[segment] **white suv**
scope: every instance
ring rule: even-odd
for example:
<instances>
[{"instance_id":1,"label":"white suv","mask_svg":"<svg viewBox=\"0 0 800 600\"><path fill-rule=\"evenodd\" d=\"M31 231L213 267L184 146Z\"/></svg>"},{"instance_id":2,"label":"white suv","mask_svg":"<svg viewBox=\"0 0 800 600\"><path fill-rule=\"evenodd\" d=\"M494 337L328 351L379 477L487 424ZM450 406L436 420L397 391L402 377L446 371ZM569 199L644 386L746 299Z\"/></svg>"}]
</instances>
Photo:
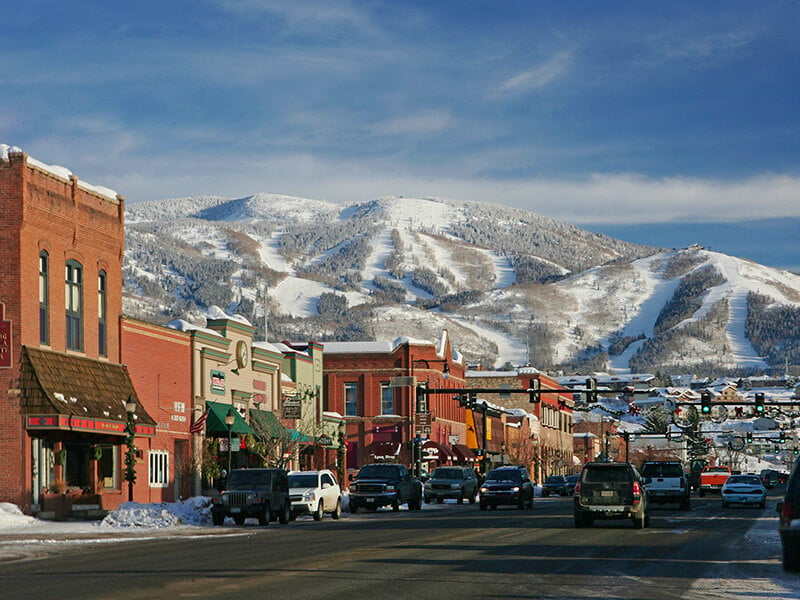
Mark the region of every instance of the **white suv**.
<instances>
[{"instance_id":1,"label":"white suv","mask_svg":"<svg viewBox=\"0 0 800 600\"><path fill-rule=\"evenodd\" d=\"M311 514L316 521L321 520L324 513L330 513L335 520L341 516L341 507L342 501L341 490L332 472L328 470L318 471L293 471L288 474L291 509L291 519L295 519L299 515Z\"/></svg>"}]
</instances>

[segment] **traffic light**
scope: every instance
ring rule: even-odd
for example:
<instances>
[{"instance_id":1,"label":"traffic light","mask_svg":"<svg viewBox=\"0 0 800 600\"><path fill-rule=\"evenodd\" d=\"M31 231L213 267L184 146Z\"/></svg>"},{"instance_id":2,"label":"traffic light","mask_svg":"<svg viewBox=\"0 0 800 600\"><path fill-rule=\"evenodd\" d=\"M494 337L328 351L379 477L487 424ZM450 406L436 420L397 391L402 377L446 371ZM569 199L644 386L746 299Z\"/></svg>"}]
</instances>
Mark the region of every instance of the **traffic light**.
<instances>
[{"instance_id":1,"label":"traffic light","mask_svg":"<svg viewBox=\"0 0 800 600\"><path fill-rule=\"evenodd\" d=\"M469 392L469 405L471 406L475 406L477 402L477 392L472 391L474 392Z\"/></svg>"},{"instance_id":2,"label":"traffic light","mask_svg":"<svg viewBox=\"0 0 800 600\"><path fill-rule=\"evenodd\" d=\"M754 396L755 406L755 412L756 416L761 416L764 412L764 408L765 396L763 392L756 392Z\"/></svg>"},{"instance_id":3,"label":"traffic light","mask_svg":"<svg viewBox=\"0 0 800 600\"><path fill-rule=\"evenodd\" d=\"M706 438L705 441L705 445L706 449L711 449L712 445L712 441L710 438Z\"/></svg>"},{"instance_id":4,"label":"traffic light","mask_svg":"<svg viewBox=\"0 0 800 600\"><path fill-rule=\"evenodd\" d=\"M705 390L701 392L701 414L708 415L711 411L711 406L712 396L711 391Z\"/></svg>"},{"instance_id":5,"label":"traffic light","mask_svg":"<svg viewBox=\"0 0 800 600\"><path fill-rule=\"evenodd\" d=\"M795 446L793 449L793 454L796 455L800 454L800 450L799 448Z\"/></svg>"},{"instance_id":6,"label":"traffic light","mask_svg":"<svg viewBox=\"0 0 800 600\"><path fill-rule=\"evenodd\" d=\"M468 398L467 394L463 393L459 393L454 396L454 399L456 399L461 407L466 407L468 402Z\"/></svg>"},{"instance_id":7,"label":"traffic light","mask_svg":"<svg viewBox=\"0 0 800 600\"><path fill-rule=\"evenodd\" d=\"M780 452L780 446L776 444L774 447L774 452L775 454L779 454Z\"/></svg>"},{"instance_id":8,"label":"traffic light","mask_svg":"<svg viewBox=\"0 0 800 600\"><path fill-rule=\"evenodd\" d=\"M586 381L586 403L592 403L597 402L598 397L597 394L597 380L594 378L588 378Z\"/></svg>"},{"instance_id":9,"label":"traffic light","mask_svg":"<svg viewBox=\"0 0 800 600\"><path fill-rule=\"evenodd\" d=\"M752 443L753 441L753 433L748 431L746 434L745 439L746 437L746 443Z\"/></svg>"},{"instance_id":10,"label":"traffic light","mask_svg":"<svg viewBox=\"0 0 800 600\"><path fill-rule=\"evenodd\" d=\"M784 444L786 441L786 433L783 431L782 430L779 434L779 442L780 444Z\"/></svg>"},{"instance_id":11,"label":"traffic light","mask_svg":"<svg viewBox=\"0 0 800 600\"><path fill-rule=\"evenodd\" d=\"M528 390L529 394L529 403L538 403L540 400L540 395L541 383L538 378L531 378L529 382L529 386Z\"/></svg>"}]
</instances>

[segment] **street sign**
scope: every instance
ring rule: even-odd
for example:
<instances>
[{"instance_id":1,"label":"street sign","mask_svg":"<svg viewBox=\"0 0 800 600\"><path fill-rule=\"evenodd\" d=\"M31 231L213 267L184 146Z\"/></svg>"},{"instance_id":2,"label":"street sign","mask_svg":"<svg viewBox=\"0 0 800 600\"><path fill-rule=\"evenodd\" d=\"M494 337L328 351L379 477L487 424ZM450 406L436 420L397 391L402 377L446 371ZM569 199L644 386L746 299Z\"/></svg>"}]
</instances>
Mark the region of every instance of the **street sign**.
<instances>
[{"instance_id":1,"label":"street sign","mask_svg":"<svg viewBox=\"0 0 800 600\"><path fill-rule=\"evenodd\" d=\"M410 376L399 376L390 378L390 387L411 387L416 386L417 381L416 377Z\"/></svg>"}]
</instances>

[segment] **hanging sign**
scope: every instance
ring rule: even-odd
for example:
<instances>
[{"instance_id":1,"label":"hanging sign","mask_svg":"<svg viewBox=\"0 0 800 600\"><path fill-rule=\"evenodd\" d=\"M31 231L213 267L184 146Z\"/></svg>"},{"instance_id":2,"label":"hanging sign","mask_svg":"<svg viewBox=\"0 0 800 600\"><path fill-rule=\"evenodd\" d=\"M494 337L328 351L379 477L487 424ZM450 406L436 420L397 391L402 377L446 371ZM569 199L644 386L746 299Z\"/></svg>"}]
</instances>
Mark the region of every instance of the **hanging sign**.
<instances>
[{"instance_id":1,"label":"hanging sign","mask_svg":"<svg viewBox=\"0 0 800 600\"><path fill-rule=\"evenodd\" d=\"M10 320L4 320L5 305L0 302L0 368L12 368L12 341L11 337L12 333Z\"/></svg>"}]
</instances>

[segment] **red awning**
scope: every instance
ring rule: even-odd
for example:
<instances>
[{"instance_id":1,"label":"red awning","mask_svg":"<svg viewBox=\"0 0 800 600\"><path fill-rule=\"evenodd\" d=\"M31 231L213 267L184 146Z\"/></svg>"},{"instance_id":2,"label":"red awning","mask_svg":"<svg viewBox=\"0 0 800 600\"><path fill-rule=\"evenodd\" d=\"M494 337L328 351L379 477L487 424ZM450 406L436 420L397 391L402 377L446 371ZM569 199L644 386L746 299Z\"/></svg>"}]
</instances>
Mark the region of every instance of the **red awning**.
<instances>
[{"instance_id":1,"label":"red awning","mask_svg":"<svg viewBox=\"0 0 800 600\"><path fill-rule=\"evenodd\" d=\"M465 462L469 463L473 462L477 462L477 457L473 451L465 445L461 444L456 444L452 446L455 456L454 460L457 462Z\"/></svg>"},{"instance_id":2,"label":"red awning","mask_svg":"<svg viewBox=\"0 0 800 600\"><path fill-rule=\"evenodd\" d=\"M456 457L452 450L445 445L431 440L429 440L422 445L423 460L436 460L440 462L444 462L448 460L452 460Z\"/></svg>"}]
</instances>

